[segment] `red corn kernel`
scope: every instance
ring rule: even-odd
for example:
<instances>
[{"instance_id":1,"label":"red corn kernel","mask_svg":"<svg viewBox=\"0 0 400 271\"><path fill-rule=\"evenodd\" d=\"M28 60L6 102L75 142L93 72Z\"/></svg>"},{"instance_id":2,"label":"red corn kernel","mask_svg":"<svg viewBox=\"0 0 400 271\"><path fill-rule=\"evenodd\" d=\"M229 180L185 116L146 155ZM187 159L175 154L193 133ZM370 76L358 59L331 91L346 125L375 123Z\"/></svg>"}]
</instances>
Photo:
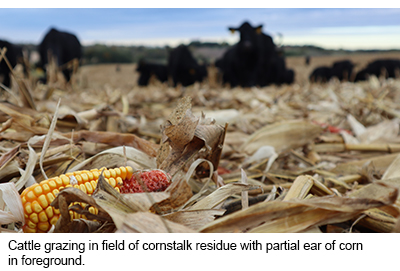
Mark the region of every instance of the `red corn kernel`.
<instances>
[{"instance_id":1,"label":"red corn kernel","mask_svg":"<svg viewBox=\"0 0 400 271\"><path fill-rule=\"evenodd\" d=\"M134 172L131 178L123 181L123 185L121 186L120 191L122 194L131 193L152 192L156 192L163 191L170 185L169 176L161 170L152 170L148 171L142 171Z\"/></svg>"}]
</instances>

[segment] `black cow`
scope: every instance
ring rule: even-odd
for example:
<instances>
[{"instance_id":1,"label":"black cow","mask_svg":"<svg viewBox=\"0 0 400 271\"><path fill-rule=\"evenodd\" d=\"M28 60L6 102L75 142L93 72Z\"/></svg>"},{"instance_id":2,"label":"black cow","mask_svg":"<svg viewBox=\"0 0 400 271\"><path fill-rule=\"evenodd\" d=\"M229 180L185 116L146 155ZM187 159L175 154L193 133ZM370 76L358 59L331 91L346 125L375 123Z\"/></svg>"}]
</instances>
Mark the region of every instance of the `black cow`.
<instances>
[{"instance_id":1,"label":"black cow","mask_svg":"<svg viewBox=\"0 0 400 271\"><path fill-rule=\"evenodd\" d=\"M236 45L235 45L230 48L226 50L224 54L220 59L216 60L215 65L222 73L222 83L224 84L228 84L228 83L233 87L237 86L239 83L238 78L235 74L235 70L232 65L233 60L235 56L236 49Z\"/></svg>"},{"instance_id":2,"label":"black cow","mask_svg":"<svg viewBox=\"0 0 400 271\"><path fill-rule=\"evenodd\" d=\"M140 76L138 80L138 85L141 86L147 86L149 82L150 76L155 75L158 80L162 82L166 82L168 79L168 70L166 65L159 64L155 63L149 63L143 60L139 60L138 66L136 70L140 73Z\"/></svg>"},{"instance_id":3,"label":"black cow","mask_svg":"<svg viewBox=\"0 0 400 271\"><path fill-rule=\"evenodd\" d=\"M262 25L253 28L248 22L244 22L239 28L229 27L230 32L236 31L240 32L240 41L227 50L221 59L217 60L216 65L223 74L223 82L228 83L233 87L240 86L244 87L259 86L264 86L275 83L280 84L287 81L285 79L286 69L283 57L280 56L276 47L272 39L269 35L262 33Z\"/></svg>"},{"instance_id":4,"label":"black cow","mask_svg":"<svg viewBox=\"0 0 400 271\"><path fill-rule=\"evenodd\" d=\"M270 69L268 72L269 77L268 84L274 84L278 85L285 84L290 84L294 82L294 71L290 69L287 69L285 61L285 57L279 55L277 56L272 56Z\"/></svg>"},{"instance_id":5,"label":"black cow","mask_svg":"<svg viewBox=\"0 0 400 271\"><path fill-rule=\"evenodd\" d=\"M207 75L207 70L205 65L199 65L195 59L192 55L187 46L181 45L171 51L169 55L168 62L168 73L172 78L174 86L177 86L178 83L182 84L182 86L188 86L193 84L196 82L201 82Z\"/></svg>"},{"instance_id":6,"label":"black cow","mask_svg":"<svg viewBox=\"0 0 400 271\"><path fill-rule=\"evenodd\" d=\"M283 83L287 84L291 84L293 83L295 78L295 74L294 70L290 69L287 69L285 72L284 79Z\"/></svg>"},{"instance_id":7,"label":"black cow","mask_svg":"<svg viewBox=\"0 0 400 271\"><path fill-rule=\"evenodd\" d=\"M82 57L82 47L77 37L73 34L59 31L53 28L45 35L45 36L39 46L39 53L41 58L41 62L39 66L45 70L45 67L49 62L48 56L51 55L55 60L58 66L62 67L61 69L67 82L69 82L73 71L70 67L66 67L65 64L66 64L74 59L80 60Z\"/></svg>"},{"instance_id":8,"label":"black cow","mask_svg":"<svg viewBox=\"0 0 400 271\"><path fill-rule=\"evenodd\" d=\"M332 77L336 77L341 81L346 80L350 81L354 65L350 60L341 60L343 61L338 61L333 63L332 70Z\"/></svg>"},{"instance_id":9,"label":"black cow","mask_svg":"<svg viewBox=\"0 0 400 271\"><path fill-rule=\"evenodd\" d=\"M24 72L26 73L26 68L24 64L23 57L22 47L13 44L4 40L0 40L0 49L1 51L4 47L8 48L5 55L9 62L12 68L14 68L18 63L23 64L24 68ZM3 82L2 82L6 87L10 87L11 83L10 72L11 72L5 60L6 59L2 59L0 63L0 73L3 77Z\"/></svg>"},{"instance_id":10,"label":"black cow","mask_svg":"<svg viewBox=\"0 0 400 271\"><path fill-rule=\"evenodd\" d=\"M380 59L372 62L367 65L367 67L358 72L355 78L355 82L360 81L368 79L369 74L370 75L374 75L378 77L382 75L382 74L387 78L395 78L396 76L396 70L400 70L400 60L392 59Z\"/></svg>"},{"instance_id":11,"label":"black cow","mask_svg":"<svg viewBox=\"0 0 400 271\"><path fill-rule=\"evenodd\" d=\"M330 80L332 76L332 68L330 67L325 66L321 66L314 69L309 78L310 81L313 82L326 82Z\"/></svg>"},{"instance_id":12,"label":"black cow","mask_svg":"<svg viewBox=\"0 0 400 271\"><path fill-rule=\"evenodd\" d=\"M227 28L232 32L236 31L240 32L240 38L239 42L230 48L223 57L222 71L224 75L225 80L230 83L232 88L238 85L244 87L249 87L257 85L267 85L271 80L270 76L271 62L271 55L275 53L275 45L273 42L271 37L262 33L262 25L253 28L248 22L244 22L241 26L237 28L231 27Z\"/></svg>"}]
</instances>

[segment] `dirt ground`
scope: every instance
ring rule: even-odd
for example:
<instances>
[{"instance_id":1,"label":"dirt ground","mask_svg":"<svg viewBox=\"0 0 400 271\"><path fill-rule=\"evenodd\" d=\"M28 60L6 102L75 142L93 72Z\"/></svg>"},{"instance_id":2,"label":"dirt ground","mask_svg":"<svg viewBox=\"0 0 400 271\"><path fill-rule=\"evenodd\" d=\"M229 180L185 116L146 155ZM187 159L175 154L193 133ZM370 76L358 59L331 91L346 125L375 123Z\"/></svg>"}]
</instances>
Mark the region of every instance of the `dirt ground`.
<instances>
[{"instance_id":1,"label":"dirt ground","mask_svg":"<svg viewBox=\"0 0 400 271\"><path fill-rule=\"evenodd\" d=\"M78 77L80 81L80 87L96 87L102 87L106 85L111 87L126 88L128 89L137 86L137 82L139 75L135 70L136 68L136 64L100 64L81 67ZM358 54L339 56L320 56L312 57L311 60L310 65L306 66L304 57L286 57L286 63L288 68L294 69L295 73L295 82L301 85L307 84L310 73L317 67L325 65L330 66L333 62L346 59L350 59L355 65L355 72L361 69L370 62L379 58L395 58L400 59L400 53L358 53ZM152 83L157 85L157 81Z\"/></svg>"}]
</instances>

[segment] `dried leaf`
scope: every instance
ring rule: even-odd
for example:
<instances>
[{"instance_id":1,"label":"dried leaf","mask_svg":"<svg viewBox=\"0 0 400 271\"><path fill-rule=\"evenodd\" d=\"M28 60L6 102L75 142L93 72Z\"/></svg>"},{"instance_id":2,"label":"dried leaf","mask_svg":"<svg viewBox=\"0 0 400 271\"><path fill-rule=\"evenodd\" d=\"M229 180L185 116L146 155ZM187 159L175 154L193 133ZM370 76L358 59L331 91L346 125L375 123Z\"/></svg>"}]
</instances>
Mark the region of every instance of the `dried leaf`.
<instances>
[{"instance_id":1,"label":"dried leaf","mask_svg":"<svg viewBox=\"0 0 400 271\"><path fill-rule=\"evenodd\" d=\"M173 181L171 185L167 188L165 192L169 194L169 197L161 201L160 201L150 208L150 211L157 213L161 213L161 214L169 212L182 206L193 196L193 194L187 182L182 177L181 179Z\"/></svg>"},{"instance_id":2,"label":"dried leaf","mask_svg":"<svg viewBox=\"0 0 400 271\"><path fill-rule=\"evenodd\" d=\"M28 162L27 162L25 170L21 176L21 177L16 183L16 188L19 190L23 188L27 183L30 178L34 178L32 176L32 174L35 168L38 157L36 153L31 147L28 142L29 155Z\"/></svg>"},{"instance_id":3,"label":"dried leaf","mask_svg":"<svg viewBox=\"0 0 400 271\"><path fill-rule=\"evenodd\" d=\"M0 209L0 225L2 225L20 221L25 223L24 212L21 199L17 189L16 188L14 183L10 182L11 183L6 183L0 184L0 207L7 206L9 211L5 211L5 207Z\"/></svg>"},{"instance_id":4,"label":"dried leaf","mask_svg":"<svg viewBox=\"0 0 400 271\"><path fill-rule=\"evenodd\" d=\"M213 208L222 202L230 196L244 191L248 191L257 187L243 184L228 184L224 186L219 188L209 195L195 203L195 204L188 208L188 210L194 210L211 209Z\"/></svg>"},{"instance_id":5,"label":"dried leaf","mask_svg":"<svg viewBox=\"0 0 400 271\"><path fill-rule=\"evenodd\" d=\"M129 134L112 132L103 132L99 131L93 132L91 131L82 130L72 133L66 133L61 135L67 138L72 138L73 142L78 142L82 140L90 141L91 142L108 144L108 145L116 147L121 146L129 146L137 149L143 152L152 157L156 157L157 145L141 138L133 134Z\"/></svg>"},{"instance_id":6,"label":"dried leaf","mask_svg":"<svg viewBox=\"0 0 400 271\"><path fill-rule=\"evenodd\" d=\"M125 216L123 220L123 224L119 226L117 232L120 233L181 233L192 233L196 232L196 231L182 225L172 222L161 216L155 215L156 214L138 212L138 213L129 214Z\"/></svg>"},{"instance_id":7,"label":"dried leaf","mask_svg":"<svg viewBox=\"0 0 400 271\"><path fill-rule=\"evenodd\" d=\"M226 210L209 209L211 210L198 210L180 211L165 215L163 217L171 221L185 226L194 230L199 230L200 228L214 220L215 220L215 216L222 216Z\"/></svg>"},{"instance_id":8,"label":"dried leaf","mask_svg":"<svg viewBox=\"0 0 400 271\"><path fill-rule=\"evenodd\" d=\"M251 155L263 146L268 145L274 147L277 153L299 147L310 142L320 134L322 130L321 127L306 121L299 121L287 121L268 125L253 133L241 147L241 150Z\"/></svg>"},{"instance_id":9,"label":"dried leaf","mask_svg":"<svg viewBox=\"0 0 400 271\"><path fill-rule=\"evenodd\" d=\"M125 159L132 161L143 168L149 169L156 168L155 159L143 152L135 148L131 147L114 147L116 148L109 149L99 153L89 158L77 165L70 169L69 172L77 171L85 168L88 169L105 167L110 168L119 166L125 164Z\"/></svg>"}]
</instances>

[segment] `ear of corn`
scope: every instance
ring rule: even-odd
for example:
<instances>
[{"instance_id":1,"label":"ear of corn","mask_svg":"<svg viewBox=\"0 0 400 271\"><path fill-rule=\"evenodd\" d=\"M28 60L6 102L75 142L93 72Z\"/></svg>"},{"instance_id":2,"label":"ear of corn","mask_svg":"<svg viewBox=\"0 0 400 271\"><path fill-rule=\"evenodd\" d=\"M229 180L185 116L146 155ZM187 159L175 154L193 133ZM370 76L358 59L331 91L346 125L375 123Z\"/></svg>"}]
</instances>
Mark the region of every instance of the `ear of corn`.
<instances>
[{"instance_id":1,"label":"ear of corn","mask_svg":"<svg viewBox=\"0 0 400 271\"><path fill-rule=\"evenodd\" d=\"M51 227L51 225L55 225L60 215L59 211L50 205L62 188L71 187L77 188L91 196L97 185L98 179L103 169L94 169L89 171L88 170L72 172L49 179L33 185L25 189L21 195L25 218L25 224L22 231L30 233L39 232L47 232ZM154 170L133 172L132 168L128 166L111 169L104 169L104 177L106 181L120 193L130 193L151 192L164 191L170 184L170 176L160 170ZM80 215L70 210L70 214L73 219L81 218ZM97 210L93 207L89 207L90 212L96 214Z\"/></svg>"},{"instance_id":2,"label":"ear of corn","mask_svg":"<svg viewBox=\"0 0 400 271\"><path fill-rule=\"evenodd\" d=\"M92 170L87 170L70 173L49 179L33 185L25 189L21 194L21 198L24 210L25 218L25 224L23 227L24 232L47 232L57 221L60 215L59 211L50 205L61 189L68 187L75 187L90 195L93 193L96 187L98 178L103 170L94 169ZM107 182L118 191L119 191L125 180L129 180L133 173L132 167L119 167L121 168L107 169L104 170L104 177ZM79 215L71 211L72 218L78 218ZM94 208L88 208L92 213L96 212Z\"/></svg>"}]
</instances>

